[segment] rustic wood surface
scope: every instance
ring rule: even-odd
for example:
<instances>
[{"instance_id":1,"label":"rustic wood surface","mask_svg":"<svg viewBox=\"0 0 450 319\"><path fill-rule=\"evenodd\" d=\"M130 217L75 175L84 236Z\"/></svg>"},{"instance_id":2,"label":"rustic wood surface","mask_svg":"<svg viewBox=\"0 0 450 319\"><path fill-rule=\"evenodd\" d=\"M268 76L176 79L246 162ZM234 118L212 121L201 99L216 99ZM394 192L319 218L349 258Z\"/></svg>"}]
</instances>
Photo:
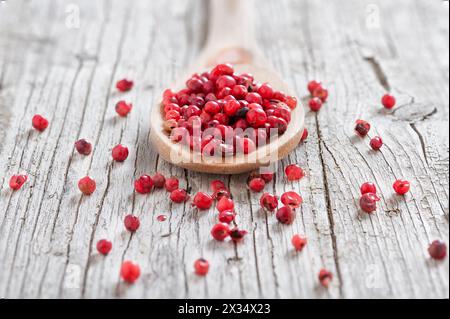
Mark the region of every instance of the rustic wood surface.
<instances>
[{"instance_id":1,"label":"rustic wood surface","mask_svg":"<svg viewBox=\"0 0 450 319\"><path fill-rule=\"evenodd\" d=\"M0 7L0 297L9 298L214 298L449 298L449 258L439 264L430 260L425 249L433 239L449 240L449 18L448 3L439 1L320 1L258 0L256 30L260 47L285 79L303 97L308 79L319 78L330 86L330 100L319 114L307 113L308 140L279 165L277 178L268 188L279 194L291 188L300 192L305 200L294 224L286 227L259 210L258 195L246 191L245 176L214 176L184 171L158 159L148 142L150 110L160 93L199 52L207 33L208 3L200 0L140 1L49 1L6 0ZM244 243L236 245L211 241L209 231L216 219L214 211L200 213L187 205L172 205L162 190L145 197L133 194L132 180L141 174L157 172L180 177L182 185L195 192L208 189L210 181L220 177L228 183L237 202L239 226L251 231ZM375 181L382 198L378 212L369 216L358 213L359 184L365 181ZM370 151L368 141L353 137L353 123L358 117L372 121L372 135L380 134L386 143L381 152ZM134 286L121 284L118 274L121 260L131 259L141 266L143 275ZM282 177L283 166L297 161L309 175L299 183L287 183ZM89 197L81 197L76 186L78 178L89 174L99 182L97 192ZM122 164L111 162L110 149L120 141L132 150L127 161ZM46 115L52 124L42 135L30 129L31 116L37 112ZM22 190L12 193L7 185L10 175L25 171L31 177ZM136 106L128 118L116 118L113 104L123 96ZM193 261L201 255L211 261L211 271L205 279L193 275ZM73 150L73 142L81 137L91 140L95 146L92 156L82 157ZM391 185L400 176L412 181L412 191L405 197L394 196ZM141 218L141 228L133 235L123 230L123 215L132 212ZM380 109L379 98L388 90L399 98L399 105L392 113ZM308 236L308 247L300 254L293 253L289 240L295 232ZM134 79L137 86L129 93L120 96L114 88L115 81L125 76ZM318 287L317 272L324 266L336 274L329 290ZM113 250L107 258L96 255L95 242L104 237L113 240ZM160 223L155 216L166 213L169 219Z\"/></svg>"}]
</instances>

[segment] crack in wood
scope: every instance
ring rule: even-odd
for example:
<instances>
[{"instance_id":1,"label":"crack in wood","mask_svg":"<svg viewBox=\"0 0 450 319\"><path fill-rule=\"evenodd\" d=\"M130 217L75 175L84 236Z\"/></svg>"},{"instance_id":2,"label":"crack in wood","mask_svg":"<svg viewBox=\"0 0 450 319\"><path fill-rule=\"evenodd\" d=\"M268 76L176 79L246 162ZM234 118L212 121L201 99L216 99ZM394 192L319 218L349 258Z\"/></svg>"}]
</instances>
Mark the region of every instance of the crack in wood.
<instances>
[{"instance_id":1,"label":"crack in wood","mask_svg":"<svg viewBox=\"0 0 450 319\"><path fill-rule=\"evenodd\" d=\"M379 62L375 57L371 56L367 56L363 58L371 67L377 79L380 84L387 92L391 91L391 86L388 80L388 77L381 66Z\"/></svg>"}]
</instances>

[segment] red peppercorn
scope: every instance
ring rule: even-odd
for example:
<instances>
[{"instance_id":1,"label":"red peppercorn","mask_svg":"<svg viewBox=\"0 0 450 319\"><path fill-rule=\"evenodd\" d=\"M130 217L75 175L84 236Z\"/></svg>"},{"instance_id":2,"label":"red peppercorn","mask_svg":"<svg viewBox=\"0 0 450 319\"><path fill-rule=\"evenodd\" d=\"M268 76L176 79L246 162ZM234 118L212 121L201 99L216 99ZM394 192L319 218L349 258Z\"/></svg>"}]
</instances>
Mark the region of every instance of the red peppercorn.
<instances>
[{"instance_id":1,"label":"red peppercorn","mask_svg":"<svg viewBox=\"0 0 450 319\"><path fill-rule=\"evenodd\" d=\"M215 225L214 225L211 231L211 233L212 237L218 241L222 241L230 235L230 230L228 225L223 223L219 223Z\"/></svg>"},{"instance_id":2,"label":"red peppercorn","mask_svg":"<svg viewBox=\"0 0 450 319\"><path fill-rule=\"evenodd\" d=\"M308 129L306 128L304 128L301 139L301 142L305 141L307 138L309 134Z\"/></svg>"},{"instance_id":3,"label":"red peppercorn","mask_svg":"<svg viewBox=\"0 0 450 319\"><path fill-rule=\"evenodd\" d=\"M327 100L329 94L327 89L322 86L319 86L313 91L312 96L316 98L316 97L319 98L324 102Z\"/></svg>"},{"instance_id":4,"label":"red peppercorn","mask_svg":"<svg viewBox=\"0 0 450 319\"><path fill-rule=\"evenodd\" d=\"M250 92L252 93L248 93L245 100L249 103L254 103L262 105L263 100L261 96L261 95L255 92Z\"/></svg>"},{"instance_id":5,"label":"red peppercorn","mask_svg":"<svg viewBox=\"0 0 450 319\"><path fill-rule=\"evenodd\" d=\"M218 202L216 206L217 210L220 212L222 212L228 210L234 210L234 202L233 200L229 198L224 196Z\"/></svg>"},{"instance_id":6,"label":"red peppercorn","mask_svg":"<svg viewBox=\"0 0 450 319\"><path fill-rule=\"evenodd\" d=\"M285 172L286 176L289 181L294 181L302 179L305 175L305 174L302 168L301 168L296 164L290 164L292 165L288 165L285 169Z\"/></svg>"},{"instance_id":7,"label":"red peppercorn","mask_svg":"<svg viewBox=\"0 0 450 319\"><path fill-rule=\"evenodd\" d=\"M262 208L267 210L270 211L274 211L278 206L278 197L270 193L265 193L261 196L260 200L260 204Z\"/></svg>"},{"instance_id":8,"label":"red peppercorn","mask_svg":"<svg viewBox=\"0 0 450 319\"><path fill-rule=\"evenodd\" d=\"M311 110L311 111L316 112L320 110L323 104L322 100L319 98L315 97L315 98L310 99L308 104Z\"/></svg>"},{"instance_id":9,"label":"red peppercorn","mask_svg":"<svg viewBox=\"0 0 450 319\"><path fill-rule=\"evenodd\" d=\"M265 173L261 173L260 176L266 183L268 183L272 181L274 177L274 173L272 172L263 172Z\"/></svg>"},{"instance_id":10,"label":"red peppercorn","mask_svg":"<svg viewBox=\"0 0 450 319\"><path fill-rule=\"evenodd\" d=\"M377 192L375 184L370 182L365 182L367 183L363 183L360 188L361 194L362 195L366 194L367 193L371 193L376 194Z\"/></svg>"},{"instance_id":11,"label":"red peppercorn","mask_svg":"<svg viewBox=\"0 0 450 319\"><path fill-rule=\"evenodd\" d=\"M89 155L92 151L92 145L88 141L84 139L81 139L75 142L75 147L78 153L84 155Z\"/></svg>"},{"instance_id":12,"label":"red peppercorn","mask_svg":"<svg viewBox=\"0 0 450 319\"><path fill-rule=\"evenodd\" d=\"M122 79L116 83L116 87L119 91L124 92L131 90L133 86L134 82L126 79Z\"/></svg>"},{"instance_id":13,"label":"red peppercorn","mask_svg":"<svg viewBox=\"0 0 450 319\"><path fill-rule=\"evenodd\" d=\"M209 270L209 262L206 260L202 258L198 259L194 262L194 269L196 274L200 276L206 276Z\"/></svg>"},{"instance_id":14,"label":"red peppercorn","mask_svg":"<svg viewBox=\"0 0 450 319\"><path fill-rule=\"evenodd\" d=\"M245 137L244 138L238 137L236 137L236 153L239 154L248 154L253 152L256 148L256 146L253 140L250 139Z\"/></svg>"},{"instance_id":15,"label":"red peppercorn","mask_svg":"<svg viewBox=\"0 0 450 319\"><path fill-rule=\"evenodd\" d=\"M303 201L302 197L297 193L293 191L291 191L284 193L281 197L281 202L286 206L288 206L292 208L293 209L300 207Z\"/></svg>"},{"instance_id":16,"label":"red peppercorn","mask_svg":"<svg viewBox=\"0 0 450 319\"><path fill-rule=\"evenodd\" d=\"M447 248L445 242L438 240L436 240L432 242L428 248L429 255L434 259L437 260L442 260L446 257L447 253Z\"/></svg>"},{"instance_id":17,"label":"red peppercorn","mask_svg":"<svg viewBox=\"0 0 450 319\"><path fill-rule=\"evenodd\" d=\"M231 93L232 93L235 98L239 99L243 99L248 93L248 91L246 87L242 85L235 85L232 89Z\"/></svg>"},{"instance_id":18,"label":"red peppercorn","mask_svg":"<svg viewBox=\"0 0 450 319\"><path fill-rule=\"evenodd\" d=\"M152 179L149 175L141 175L134 183L135 191L141 194L146 194L150 193L153 188L154 184L153 180Z\"/></svg>"},{"instance_id":19,"label":"red peppercorn","mask_svg":"<svg viewBox=\"0 0 450 319\"><path fill-rule=\"evenodd\" d=\"M120 144L119 144L113 148L112 151L112 156L114 160L118 162L122 162L126 160L128 156L129 152L127 147Z\"/></svg>"},{"instance_id":20,"label":"red peppercorn","mask_svg":"<svg viewBox=\"0 0 450 319\"><path fill-rule=\"evenodd\" d=\"M126 229L131 232L135 232L140 226L140 221L138 217L130 214L131 215L126 215L124 219L124 224Z\"/></svg>"},{"instance_id":21,"label":"red peppercorn","mask_svg":"<svg viewBox=\"0 0 450 319\"><path fill-rule=\"evenodd\" d=\"M360 206L363 211L367 213L371 213L377 210L377 203L380 199L376 194L372 193L364 193L360 198Z\"/></svg>"},{"instance_id":22,"label":"red peppercorn","mask_svg":"<svg viewBox=\"0 0 450 319\"><path fill-rule=\"evenodd\" d=\"M330 283L333 278L333 274L332 273L325 269L321 269L318 275L318 278L320 283L323 287L328 288Z\"/></svg>"},{"instance_id":23,"label":"red peppercorn","mask_svg":"<svg viewBox=\"0 0 450 319\"><path fill-rule=\"evenodd\" d=\"M32 119L32 125L37 131L42 132L48 127L49 123L47 119L40 115L34 115Z\"/></svg>"},{"instance_id":24,"label":"red peppercorn","mask_svg":"<svg viewBox=\"0 0 450 319\"><path fill-rule=\"evenodd\" d=\"M251 190L255 192L261 192L264 188L265 187L265 183L264 179L260 178L254 178L249 181L248 185Z\"/></svg>"},{"instance_id":25,"label":"red peppercorn","mask_svg":"<svg viewBox=\"0 0 450 319\"><path fill-rule=\"evenodd\" d=\"M165 187L168 192L171 192L179 188L179 180L175 177L170 177L172 178L167 178L165 181Z\"/></svg>"},{"instance_id":26,"label":"red peppercorn","mask_svg":"<svg viewBox=\"0 0 450 319\"><path fill-rule=\"evenodd\" d=\"M204 111L212 115L218 114L221 111L222 107L215 101L210 101L206 103L204 107Z\"/></svg>"},{"instance_id":27,"label":"red peppercorn","mask_svg":"<svg viewBox=\"0 0 450 319\"><path fill-rule=\"evenodd\" d=\"M395 106L396 102L396 100L394 96L387 94L385 94L382 98L381 102L385 108L390 109L391 109Z\"/></svg>"},{"instance_id":28,"label":"red peppercorn","mask_svg":"<svg viewBox=\"0 0 450 319\"><path fill-rule=\"evenodd\" d=\"M378 150L382 147L383 143L383 142L381 138L382 137L376 136L370 140L370 146L371 146L373 150Z\"/></svg>"},{"instance_id":29,"label":"red peppercorn","mask_svg":"<svg viewBox=\"0 0 450 319\"><path fill-rule=\"evenodd\" d=\"M84 194L87 195L91 195L96 189L96 184L95 180L94 180L88 176L85 177L79 180L78 185L79 190Z\"/></svg>"},{"instance_id":30,"label":"red peppercorn","mask_svg":"<svg viewBox=\"0 0 450 319\"><path fill-rule=\"evenodd\" d=\"M322 85L321 82L314 80L313 80L308 83L308 90L310 93L312 95L316 88L320 87Z\"/></svg>"},{"instance_id":31,"label":"red peppercorn","mask_svg":"<svg viewBox=\"0 0 450 319\"><path fill-rule=\"evenodd\" d=\"M220 212L218 218L221 223L224 223L229 224L234 221L236 215L234 211L230 210L227 210Z\"/></svg>"},{"instance_id":32,"label":"red peppercorn","mask_svg":"<svg viewBox=\"0 0 450 319\"><path fill-rule=\"evenodd\" d=\"M238 101L234 100L231 100L227 101L224 107L224 111L226 115L231 116L235 116L237 112L241 107L241 105Z\"/></svg>"},{"instance_id":33,"label":"red peppercorn","mask_svg":"<svg viewBox=\"0 0 450 319\"><path fill-rule=\"evenodd\" d=\"M295 218L295 214L291 207L287 206L284 206L277 210L276 215L277 220L281 223L284 224L292 224Z\"/></svg>"},{"instance_id":34,"label":"red peppercorn","mask_svg":"<svg viewBox=\"0 0 450 319\"><path fill-rule=\"evenodd\" d=\"M356 123L355 130L358 135L362 137L366 136L370 130L371 126L370 125L367 121L361 120L357 120Z\"/></svg>"},{"instance_id":35,"label":"red peppercorn","mask_svg":"<svg viewBox=\"0 0 450 319\"><path fill-rule=\"evenodd\" d=\"M229 235L233 242L237 243L242 241L245 236L248 232L245 230L241 230L236 227L232 229L231 228Z\"/></svg>"},{"instance_id":36,"label":"red peppercorn","mask_svg":"<svg viewBox=\"0 0 450 319\"><path fill-rule=\"evenodd\" d=\"M214 193L215 192L219 190L222 190L227 188L224 182L219 180L215 180L211 182L211 189Z\"/></svg>"},{"instance_id":37,"label":"red peppercorn","mask_svg":"<svg viewBox=\"0 0 450 319\"><path fill-rule=\"evenodd\" d=\"M28 179L27 175L12 175L9 181L9 185L12 190L19 190L24 184L27 180Z\"/></svg>"},{"instance_id":38,"label":"red peppercorn","mask_svg":"<svg viewBox=\"0 0 450 319\"><path fill-rule=\"evenodd\" d=\"M197 207L198 209L203 210L209 209L212 205L213 203L213 199L209 194L202 192L198 192L194 197L193 201L193 205Z\"/></svg>"},{"instance_id":39,"label":"red peppercorn","mask_svg":"<svg viewBox=\"0 0 450 319\"><path fill-rule=\"evenodd\" d=\"M292 237L291 242L294 247L296 251L302 251L305 246L306 246L307 242L307 238L305 237L303 237L297 234Z\"/></svg>"},{"instance_id":40,"label":"red peppercorn","mask_svg":"<svg viewBox=\"0 0 450 319\"><path fill-rule=\"evenodd\" d=\"M182 189L177 189L173 191L172 191L170 195L170 199L174 202L177 203L182 203L186 202L189 198L189 196L186 190Z\"/></svg>"},{"instance_id":41,"label":"red peppercorn","mask_svg":"<svg viewBox=\"0 0 450 319\"><path fill-rule=\"evenodd\" d=\"M102 239L98 241L96 247L98 252L103 255L106 255L111 251L112 247L112 243L109 241L105 239Z\"/></svg>"},{"instance_id":42,"label":"red peppercorn","mask_svg":"<svg viewBox=\"0 0 450 319\"><path fill-rule=\"evenodd\" d=\"M165 184L165 178L162 174L158 173L156 173L152 178L154 185L155 188L163 188Z\"/></svg>"},{"instance_id":43,"label":"red peppercorn","mask_svg":"<svg viewBox=\"0 0 450 319\"><path fill-rule=\"evenodd\" d=\"M257 108L253 108L248 111L246 115L246 119L250 126L255 127L253 128L261 127L265 124L267 120L267 116L263 109Z\"/></svg>"},{"instance_id":44,"label":"red peppercorn","mask_svg":"<svg viewBox=\"0 0 450 319\"><path fill-rule=\"evenodd\" d=\"M285 102L289 107L290 109L294 109L296 108L298 103L296 98L292 96L287 96Z\"/></svg>"},{"instance_id":45,"label":"red peppercorn","mask_svg":"<svg viewBox=\"0 0 450 319\"><path fill-rule=\"evenodd\" d=\"M140 268L138 265L130 261L127 261L123 262L121 267L120 274L123 280L128 283L132 284L139 278L141 273Z\"/></svg>"},{"instance_id":46,"label":"red peppercorn","mask_svg":"<svg viewBox=\"0 0 450 319\"><path fill-rule=\"evenodd\" d=\"M268 99L270 100L273 96L273 89L268 83L264 83L258 88L258 92L257 93L264 99Z\"/></svg>"},{"instance_id":47,"label":"red peppercorn","mask_svg":"<svg viewBox=\"0 0 450 319\"><path fill-rule=\"evenodd\" d=\"M410 188L410 184L409 181L401 179L398 180L393 183L393 187L396 193L400 195L404 195L409 192Z\"/></svg>"},{"instance_id":48,"label":"red peppercorn","mask_svg":"<svg viewBox=\"0 0 450 319\"><path fill-rule=\"evenodd\" d=\"M115 106L116 113L120 116L122 117L126 117L130 112L132 108L132 104L131 103L127 103L124 101L119 101Z\"/></svg>"}]
</instances>

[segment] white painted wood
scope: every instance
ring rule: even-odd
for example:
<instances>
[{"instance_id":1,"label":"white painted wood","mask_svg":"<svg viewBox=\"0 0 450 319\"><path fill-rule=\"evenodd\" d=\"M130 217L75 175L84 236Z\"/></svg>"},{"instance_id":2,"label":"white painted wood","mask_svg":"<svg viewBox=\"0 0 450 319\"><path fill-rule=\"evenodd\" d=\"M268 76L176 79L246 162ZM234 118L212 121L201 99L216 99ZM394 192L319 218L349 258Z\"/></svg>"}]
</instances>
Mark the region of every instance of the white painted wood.
<instances>
[{"instance_id":1,"label":"white painted wood","mask_svg":"<svg viewBox=\"0 0 450 319\"><path fill-rule=\"evenodd\" d=\"M448 74L448 9L439 1L330 1L259 0L254 17L257 42L274 66L297 92L305 92L308 79L321 78L330 88L330 100L318 114L308 113L305 120L311 136L279 165L276 180L267 187L278 194L293 189L301 192L305 201L293 225L285 227L259 210L259 195L248 192L245 186L246 175L226 176L200 174L179 169L157 158L148 141L150 109L160 93L196 56L204 43L208 1L121 1L10 1L0 6L0 297L13 298L159 298L260 298L448 298L449 262L436 263L429 260L425 249L431 240L440 238L448 242L449 187ZM210 181L219 177L228 183L237 203L238 225L251 232L241 245L211 241L209 231L216 220L216 211L198 212L187 205L172 205L164 191L156 191L149 196L133 195L132 180L141 174L158 172L179 177L192 193L208 189ZM382 196L379 212L370 216L358 214L358 185L365 181L375 181ZM381 152L371 152L367 141L353 137L353 123L358 117L372 121L371 135L379 134L385 142ZM123 259L134 260L141 265L143 276L133 287L121 284L117 273ZM286 183L282 173L284 166L297 161L309 175L299 183ZM97 193L81 198L76 188L77 179L88 174L98 181ZM111 162L110 149L119 142L130 146L130 157L122 164ZM30 130L31 116L37 112L47 116L52 124L42 135ZM84 158L73 151L73 143L81 136L94 142L94 154ZM382 111L378 100L387 89L399 97L399 106L392 112ZM403 176L412 182L412 192L403 198L393 195L392 181ZM31 176L22 190L13 193L7 188L10 175L25 171ZM201 255L212 262L209 276L200 279L193 274L193 261ZM123 216L131 212L141 217L141 227L133 236L123 230ZM308 235L308 247L301 254L293 254L289 239L295 232ZM116 118L113 104L124 97L135 105L128 118ZM324 266L336 275L328 291L317 286L317 272ZM114 82L124 76L134 79L137 87L123 95L115 92ZM113 240L113 250L108 257L97 256L94 244L103 237ZM67 12L74 13L71 3L79 5L80 29L67 28ZM158 214L168 214L168 220L162 223L155 220Z\"/></svg>"}]
</instances>

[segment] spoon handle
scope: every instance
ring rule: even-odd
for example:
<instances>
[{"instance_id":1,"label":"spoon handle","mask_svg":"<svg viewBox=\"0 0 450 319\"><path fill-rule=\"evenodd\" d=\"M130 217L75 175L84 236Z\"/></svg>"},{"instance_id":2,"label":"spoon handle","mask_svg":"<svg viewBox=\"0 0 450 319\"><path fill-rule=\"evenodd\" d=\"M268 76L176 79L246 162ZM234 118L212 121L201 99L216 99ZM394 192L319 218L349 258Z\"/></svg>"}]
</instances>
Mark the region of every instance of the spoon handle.
<instances>
[{"instance_id":1,"label":"spoon handle","mask_svg":"<svg viewBox=\"0 0 450 319\"><path fill-rule=\"evenodd\" d=\"M256 42L254 32L254 21L253 17L254 5L254 0L209 0L209 29L206 44L206 48L210 49L219 49L228 47L232 47L248 49L252 49L256 46Z\"/></svg>"}]
</instances>

